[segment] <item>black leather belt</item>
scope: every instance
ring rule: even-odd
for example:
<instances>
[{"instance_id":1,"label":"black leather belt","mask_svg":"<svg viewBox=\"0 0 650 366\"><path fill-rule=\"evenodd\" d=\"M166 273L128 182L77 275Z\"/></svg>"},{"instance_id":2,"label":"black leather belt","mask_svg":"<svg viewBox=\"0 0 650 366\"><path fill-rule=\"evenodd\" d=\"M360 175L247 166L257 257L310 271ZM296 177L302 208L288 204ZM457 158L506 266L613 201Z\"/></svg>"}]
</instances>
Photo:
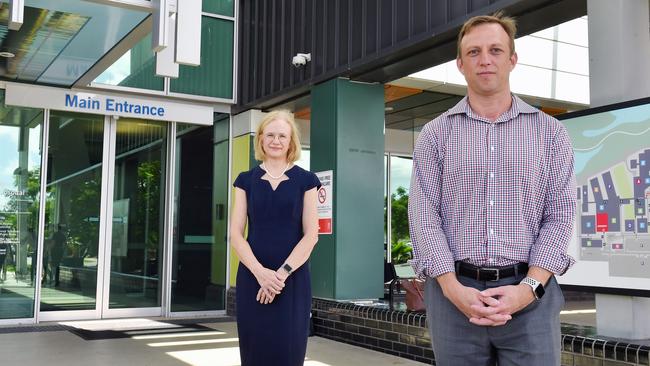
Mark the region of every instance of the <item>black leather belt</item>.
<instances>
[{"instance_id":1,"label":"black leather belt","mask_svg":"<svg viewBox=\"0 0 650 366\"><path fill-rule=\"evenodd\" d=\"M481 281L496 281L515 276L519 274L526 274L528 270L528 263L520 263L511 266L490 268L484 267L478 267L468 263L460 261L456 262L456 273L459 275Z\"/></svg>"}]
</instances>

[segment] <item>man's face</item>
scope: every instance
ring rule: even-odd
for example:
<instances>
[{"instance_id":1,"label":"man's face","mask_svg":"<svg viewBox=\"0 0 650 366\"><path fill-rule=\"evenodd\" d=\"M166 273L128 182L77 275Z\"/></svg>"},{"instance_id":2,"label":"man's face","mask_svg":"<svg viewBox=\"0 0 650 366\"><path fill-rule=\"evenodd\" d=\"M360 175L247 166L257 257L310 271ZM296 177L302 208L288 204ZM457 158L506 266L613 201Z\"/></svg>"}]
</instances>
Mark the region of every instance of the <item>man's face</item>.
<instances>
[{"instance_id":1,"label":"man's face","mask_svg":"<svg viewBox=\"0 0 650 366\"><path fill-rule=\"evenodd\" d=\"M516 53L510 54L509 37L505 30L498 23L485 23L472 28L464 36L461 41L460 56L457 60L457 66L466 79L470 91L483 96L490 96L505 92L509 93L509 75L518 61Z\"/></svg>"}]
</instances>

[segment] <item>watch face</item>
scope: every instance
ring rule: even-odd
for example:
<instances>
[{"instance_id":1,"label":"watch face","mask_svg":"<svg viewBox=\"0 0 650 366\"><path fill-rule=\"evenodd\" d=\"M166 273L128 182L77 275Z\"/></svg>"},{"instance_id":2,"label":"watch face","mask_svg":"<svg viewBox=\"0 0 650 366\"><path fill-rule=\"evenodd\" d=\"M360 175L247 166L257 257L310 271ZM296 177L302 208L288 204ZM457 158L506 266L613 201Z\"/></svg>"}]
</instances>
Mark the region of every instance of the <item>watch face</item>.
<instances>
[{"instance_id":1,"label":"watch face","mask_svg":"<svg viewBox=\"0 0 650 366\"><path fill-rule=\"evenodd\" d=\"M285 263L283 267L286 272L287 270L287 273L291 273L292 271L292 269L290 265L286 264Z\"/></svg>"},{"instance_id":2,"label":"watch face","mask_svg":"<svg viewBox=\"0 0 650 366\"><path fill-rule=\"evenodd\" d=\"M539 299L544 295L545 291L545 290L542 284L539 284L535 289L535 293L537 298Z\"/></svg>"}]
</instances>

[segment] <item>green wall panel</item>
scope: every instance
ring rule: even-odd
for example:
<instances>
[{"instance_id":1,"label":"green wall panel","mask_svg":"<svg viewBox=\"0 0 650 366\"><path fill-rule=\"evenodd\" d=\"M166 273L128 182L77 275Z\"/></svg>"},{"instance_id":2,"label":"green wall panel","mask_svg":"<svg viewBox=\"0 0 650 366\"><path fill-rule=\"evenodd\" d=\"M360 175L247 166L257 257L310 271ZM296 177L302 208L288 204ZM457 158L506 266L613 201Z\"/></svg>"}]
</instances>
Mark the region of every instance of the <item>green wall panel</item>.
<instances>
[{"instance_id":1,"label":"green wall panel","mask_svg":"<svg viewBox=\"0 0 650 366\"><path fill-rule=\"evenodd\" d=\"M151 33L145 37L132 48L130 52L130 74L117 85L122 86L161 91L164 89L164 78L155 76L155 59L153 51L151 49Z\"/></svg>"},{"instance_id":2,"label":"green wall panel","mask_svg":"<svg viewBox=\"0 0 650 366\"><path fill-rule=\"evenodd\" d=\"M232 99L233 77L233 52L234 22L202 16L201 65L197 67L181 65L178 79L171 79L170 88L172 92L213 97Z\"/></svg>"},{"instance_id":3,"label":"green wall panel","mask_svg":"<svg viewBox=\"0 0 650 366\"><path fill-rule=\"evenodd\" d=\"M383 86L352 82L341 79L335 79L317 86L312 91L311 152L311 171L334 170L334 210L333 235L320 235L312 260L313 286L314 296L339 299L378 298L383 296L384 223L383 219L384 139L384 101Z\"/></svg>"},{"instance_id":4,"label":"green wall panel","mask_svg":"<svg viewBox=\"0 0 650 366\"><path fill-rule=\"evenodd\" d=\"M232 154L231 177L231 181L229 186L231 190L231 197L233 197L231 205L231 210L234 203L234 188L232 184L237 177L241 172L248 171L251 167L251 149L250 151L251 146L252 134L247 134L233 138L232 143ZM230 256L230 285L234 287L236 284L236 277L239 260L234 250L231 247Z\"/></svg>"},{"instance_id":5,"label":"green wall panel","mask_svg":"<svg viewBox=\"0 0 650 366\"><path fill-rule=\"evenodd\" d=\"M337 183L338 176L335 168L337 160L337 113L336 82L331 81L317 86L312 89L312 107L310 133L310 167L312 172L334 170L334 179ZM338 222L336 213L337 205L333 201L333 233L329 235L319 235L319 240L311 256L310 265L312 276L312 293L314 297L335 298L336 290L335 272L336 262L336 240L338 233L335 226ZM337 188L335 184L332 188L333 198L337 197Z\"/></svg>"},{"instance_id":6,"label":"green wall panel","mask_svg":"<svg viewBox=\"0 0 650 366\"><path fill-rule=\"evenodd\" d=\"M203 12L210 13L218 14L228 16L234 16L234 11L233 0L203 0L202 4L203 4L202 8Z\"/></svg>"},{"instance_id":7,"label":"green wall panel","mask_svg":"<svg viewBox=\"0 0 650 366\"><path fill-rule=\"evenodd\" d=\"M215 220L213 227L213 235L215 239L216 249L213 253L212 264L213 274L212 272L213 283L224 286L226 285L227 260L228 200L228 195L230 191L228 177L229 168L228 164L229 136L229 115L216 113L213 127L214 131L214 162L213 193L214 211L213 216Z\"/></svg>"}]
</instances>

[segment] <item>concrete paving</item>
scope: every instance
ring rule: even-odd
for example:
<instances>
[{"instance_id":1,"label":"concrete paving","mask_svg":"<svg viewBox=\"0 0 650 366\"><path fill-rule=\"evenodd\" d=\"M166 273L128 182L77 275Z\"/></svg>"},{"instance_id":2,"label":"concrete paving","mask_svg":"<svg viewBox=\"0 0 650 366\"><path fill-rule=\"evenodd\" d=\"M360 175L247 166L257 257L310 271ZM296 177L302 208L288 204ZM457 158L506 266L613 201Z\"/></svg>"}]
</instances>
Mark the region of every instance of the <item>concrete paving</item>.
<instances>
[{"instance_id":1,"label":"concrete paving","mask_svg":"<svg viewBox=\"0 0 650 366\"><path fill-rule=\"evenodd\" d=\"M233 321L184 325L171 325L165 321L146 319L122 319L63 323L65 328L45 323L35 327L0 328L0 353L4 365L46 365L51 366L92 365L105 366L112 365L164 366L171 365L240 366L236 325ZM305 366L364 365L380 366L395 365L425 365L421 363L318 337L309 337ZM270 361L269 366L275 366Z\"/></svg>"},{"instance_id":2,"label":"concrete paving","mask_svg":"<svg viewBox=\"0 0 650 366\"><path fill-rule=\"evenodd\" d=\"M122 365L154 366L185 365L240 366L236 323L230 318L208 320L200 319L121 319L51 323L42 323L37 325L0 327L0 353L4 365L46 365L50 366L91 365L103 366ZM305 366L340 366L370 365L374 366L397 365L425 365L417 362L319 337L309 337ZM593 300L568 301L561 315L562 322L586 326L595 326L595 305Z\"/></svg>"}]
</instances>

